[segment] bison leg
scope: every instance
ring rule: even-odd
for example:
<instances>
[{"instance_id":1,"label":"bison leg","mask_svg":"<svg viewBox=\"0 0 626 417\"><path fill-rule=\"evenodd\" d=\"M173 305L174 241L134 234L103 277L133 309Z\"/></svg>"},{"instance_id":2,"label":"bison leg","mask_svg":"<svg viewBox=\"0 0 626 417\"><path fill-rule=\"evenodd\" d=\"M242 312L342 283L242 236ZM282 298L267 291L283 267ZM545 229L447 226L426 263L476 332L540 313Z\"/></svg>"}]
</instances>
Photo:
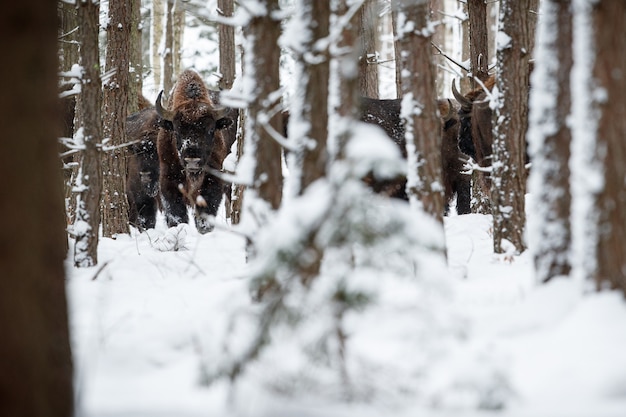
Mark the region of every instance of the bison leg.
<instances>
[{"instance_id":1,"label":"bison leg","mask_svg":"<svg viewBox=\"0 0 626 417\"><path fill-rule=\"evenodd\" d=\"M153 197L146 196L138 205L138 226L140 230L152 229L156 226L157 203L156 199Z\"/></svg>"},{"instance_id":2,"label":"bison leg","mask_svg":"<svg viewBox=\"0 0 626 417\"><path fill-rule=\"evenodd\" d=\"M459 178L455 183L455 190L457 197L456 208L459 215L471 213L471 186L470 175L460 174L461 176L467 178Z\"/></svg>"},{"instance_id":3,"label":"bison leg","mask_svg":"<svg viewBox=\"0 0 626 417\"><path fill-rule=\"evenodd\" d=\"M200 194L201 198L197 198L196 202L194 215L196 227L199 232L203 234L213 231L214 226L211 220L217 213L222 200L222 196L224 192L224 185L222 181L212 176L207 176L203 184Z\"/></svg>"},{"instance_id":4,"label":"bison leg","mask_svg":"<svg viewBox=\"0 0 626 417\"><path fill-rule=\"evenodd\" d=\"M187 207L183 193L179 188L178 181L161 181L161 197L162 207L168 227L174 227L181 223L188 223Z\"/></svg>"}]
</instances>

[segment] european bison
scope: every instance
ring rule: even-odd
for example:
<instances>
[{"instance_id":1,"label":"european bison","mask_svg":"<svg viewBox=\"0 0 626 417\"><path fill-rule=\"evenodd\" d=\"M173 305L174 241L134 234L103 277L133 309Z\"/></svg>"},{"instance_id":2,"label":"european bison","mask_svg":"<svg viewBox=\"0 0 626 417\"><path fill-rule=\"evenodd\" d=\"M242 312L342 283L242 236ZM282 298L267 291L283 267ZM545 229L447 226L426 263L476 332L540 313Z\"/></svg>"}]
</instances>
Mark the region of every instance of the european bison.
<instances>
[{"instance_id":1,"label":"european bison","mask_svg":"<svg viewBox=\"0 0 626 417\"><path fill-rule=\"evenodd\" d=\"M456 193L457 199L456 206L458 215L470 213L470 177L462 173L464 161L468 158L459 150L458 143L459 119L450 100L438 100L439 111L442 118L441 142L442 178L444 185L444 195L447 213L450 202ZM360 100L360 117L362 121L380 126L385 132L398 146L403 156L407 158L405 131L401 117L401 99L392 99L382 100L363 97ZM396 198L408 199L406 192L406 178L399 178L398 180L381 182L377 181L370 182L370 186L377 192L382 192Z\"/></svg>"},{"instance_id":2,"label":"european bison","mask_svg":"<svg viewBox=\"0 0 626 417\"><path fill-rule=\"evenodd\" d=\"M186 70L180 76L173 89L169 108L163 108L161 101L162 91L156 101L156 112L163 120L171 123L167 128L162 126L159 130L157 141L157 149L160 165L159 183L161 195L162 208L169 228L188 221L187 206L193 207L196 228L202 234L209 232L214 228L209 218L216 215L225 189L225 184L213 173L220 170L234 140L228 128L232 126L236 119L236 110L221 107L211 95L199 75L191 70Z\"/></svg>"},{"instance_id":3,"label":"european bison","mask_svg":"<svg viewBox=\"0 0 626 417\"><path fill-rule=\"evenodd\" d=\"M464 96L460 94L453 83L452 87L453 95L461 106L458 112L460 121L459 144L461 151L473 158L482 168L491 165L491 159L493 139L492 130L492 112L487 99L487 94L482 87L477 88L471 91ZM495 77L491 76L484 83L486 89L491 91L495 83Z\"/></svg>"},{"instance_id":4,"label":"european bison","mask_svg":"<svg viewBox=\"0 0 626 417\"><path fill-rule=\"evenodd\" d=\"M158 133L163 122L159 117L154 107L139 111L129 116L126 123L126 133L128 142L135 142L130 145L127 158L126 192L129 205L129 223L141 230L154 228L156 223L156 216L159 205L158 197L159 187L159 163L156 146Z\"/></svg>"}]
</instances>

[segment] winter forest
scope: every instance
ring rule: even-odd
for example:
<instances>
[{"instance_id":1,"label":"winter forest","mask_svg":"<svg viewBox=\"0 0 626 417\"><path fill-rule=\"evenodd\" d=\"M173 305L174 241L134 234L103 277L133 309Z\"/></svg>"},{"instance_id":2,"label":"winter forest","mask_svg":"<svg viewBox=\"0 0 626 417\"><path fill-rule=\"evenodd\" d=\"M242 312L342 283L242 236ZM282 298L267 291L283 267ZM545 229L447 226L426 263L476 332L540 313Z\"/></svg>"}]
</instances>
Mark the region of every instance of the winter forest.
<instances>
[{"instance_id":1,"label":"winter forest","mask_svg":"<svg viewBox=\"0 0 626 417\"><path fill-rule=\"evenodd\" d=\"M6 4L1 15L4 86L0 101L2 128L0 224L0 416L109 417L185 416L313 417L382 416L622 417L626 415L626 42L626 2L615 0L34 0Z\"/></svg>"}]
</instances>

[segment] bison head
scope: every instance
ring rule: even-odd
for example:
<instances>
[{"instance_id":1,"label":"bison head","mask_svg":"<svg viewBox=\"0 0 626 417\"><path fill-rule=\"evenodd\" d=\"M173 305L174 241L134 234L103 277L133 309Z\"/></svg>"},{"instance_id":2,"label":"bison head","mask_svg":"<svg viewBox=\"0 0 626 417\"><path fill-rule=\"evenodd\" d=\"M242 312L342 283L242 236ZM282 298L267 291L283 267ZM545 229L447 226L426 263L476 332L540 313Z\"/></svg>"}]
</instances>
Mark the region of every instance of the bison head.
<instances>
[{"instance_id":1,"label":"bison head","mask_svg":"<svg viewBox=\"0 0 626 417\"><path fill-rule=\"evenodd\" d=\"M164 122L162 126L169 128L173 131L176 141L178 156L185 171L188 175L197 176L208 170L209 160L214 145L216 131L229 127L233 121L226 117L227 109L220 107L216 107L207 102L199 101L190 101L172 110L164 108L161 101L163 90L158 95L155 105L157 113Z\"/></svg>"}]
</instances>

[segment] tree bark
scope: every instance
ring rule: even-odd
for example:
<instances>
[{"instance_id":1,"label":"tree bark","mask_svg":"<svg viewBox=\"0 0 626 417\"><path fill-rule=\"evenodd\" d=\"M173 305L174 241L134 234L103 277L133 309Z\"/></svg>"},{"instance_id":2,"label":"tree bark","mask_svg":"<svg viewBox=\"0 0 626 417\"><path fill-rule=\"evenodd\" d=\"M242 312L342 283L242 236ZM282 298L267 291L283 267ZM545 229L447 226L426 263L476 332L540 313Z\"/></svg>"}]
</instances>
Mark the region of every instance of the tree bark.
<instances>
[{"instance_id":1,"label":"tree bark","mask_svg":"<svg viewBox=\"0 0 626 417\"><path fill-rule=\"evenodd\" d=\"M484 82L489 76L488 72L489 56L488 40L487 17L487 5L485 0L468 0L469 31L470 53L470 70L473 76ZM471 83L472 90L479 86L472 78Z\"/></svg>"},{"instance_id":2,"label":"tree bark","mask_svg":"<svg viewBox=\"0 0 626 417\"><path fill-rule=\"evenodd\" d=\"M158 92L162 86L162 48L161 44L163 37L164 4L164 0L152 0L151 43L151 65L155 88Z\"/></svg>"},{"instance_id":3,"label":"tree bark","mask_svg":"<svg viewBox=\"0 0 626 417\"><path fill-rule=\"evenodd\" d=\"M131 53L130 46L131 24L131 10L130 3L126 0L110 0L107 31L106 73L111 73L104 84L103 135L107 139L106 146L110 149L102 154L103 192L101 209L102 215L102 229L104 237L114 237L118 234L129 234L128 205L125 189L126 159L126 147L121 145L126 144L125 122L128 109L129 64Z\"/></svg>"},{"instance_id":4,"label":"tree bark","mask_svg":"<svg viewBox=\"0 0 626 417\"><path fill-rule=\"evenodd\" d=\"M218 24L219 46L219 70L220 74L219 87L222 90L230 90L234 83L236 72L235 29L232 25ZM218 13L224 17L232 17L234 13L234 4L233 0L218 0Z\"/></svg>"},{"instance_id":5,"label":"tree bark","mask_svg":"<svg viewBox=\"0 0 626 417\"><path fill-rule=\"evenodd\" d=\"M301 52L297 57L297 63L296 76L299 81L296 93L293 99L290 120L290 137L294 138L298 148L297 155L301 171L298 191L299 195L313 182L326 175L328 160L327 142L328 130L328 110L329 57L327 49L315 49L318 41L327 37L329 33L330 15L330 2L321 2L313 0L300 0L298 10L298 22L305 34L301 43L296 49Z\"/></svg>"},{"instance_id":6,"label":"tree bark","mask_svg":"<svg viewBox=\"0 0 626 417\"><path fill-rule=\"evenodd\" d=\"M89 1L78 3L79 35L81 42L80 55L83 72L81 81L82 89L77 101L78 125L81 131L76 139L83 141L84 149L81 154L79 168L74 189L77 193L76 217L73 228L75 240L74 264L78 267L89 267L97 264L97 251L100 221L100 202L102 186L101 167L101 160L99 148L102 140L102 122L101 118L102 96L100 73L98 36L99 30L99 2Z\"/></svg>"},{"instance_id":7,"label":"tree bark","mask_svg":"<svg viewBox=\"0 0 626 417\"><path fill-rule=\"evenodd\" d=\"M6 82L0 95L0 123L3 127L3 138L0 142L0 174L5 180L0 192L0 269L2 273L0 282L0 415L16 417L46 416L55 417L69 417L73 415L72 360L70 346L65 288L64 261L66 254L62 180L57 139L60 135L60 102L58 98L57 17L56 2L36 0L30 2L11 2L4 4L0 16L0 47L7 64L0 67L0 74Z\"/></svg>"},{"instance_id":8,"label":"tree bark","mask_svg":"<svg viewBox=\"0 0 626 417\"><path fill-rule=\"evenodd\" d=\"M272 16L279 10L278 0L264 0L260 2L265 6L266 14L254 16L246 28L244 34L246 38L246 63L243 71L248 71L253 80L254 85L249 93L251 98L248 113L246 132L248 141L252 143L255 150L254 186L260 199L268 203L269 207L274 210L278 209L282 200L282 187L283 183L281 157L282 149L268 131L268 126L278 132L282 130L282 120L279 109L280 97L277 93L280 87L279 80L279 71L280 49L277 42L281 32L281 21Z\"/></svg>"},{"instance_id":9,"label":"tree bark","mask_svg":"<svg viewBox=\"0 0 626 417\"><path fill-rule=\"evenodd\" d=\"M529 180L529 187L534 198L536 215L534 239L532 246L534 254L535 272L538 282L546 282L554 277L568 275L571 269L570 253L571 249L570 207L571 203L569 160L570 161L571 130L568 124L571 108L570 76L573 64L571 0L544 0L537 47L542 56L550 57L537 63L531 94L530 125L528 134L529 152L533 161L533 167Z\"/></svg>"},{"instance_id":10,"label":"tree bark","mask_svg":"<svg viewBox=\"0 0 626 417\"><path fill-rule=\"evenodd\" d=\"M164 47L162 51L162 70L164 97L169 100L170 93L173 87L175 75L174 70L174 59L173 57L174 49L173 16L174 0L167 0L167 6L165 16L165 22Z\"/></svg>"},{"instance_id":11,"label":"tree bark","mask_svg":"<svg viewBox=\"0 0 626 417\"><path fill-rule=\"evenodd\" d=\"M528 23L529 0L502 0L500 4L500 38L497 50L497 84L498 104L493 115L492 124L494 128L492 186L492 204L494 227L494 252L503 253L508 251L503 242L507 240L513 245L516 253L522 253L527 247L524 239L526 179L525 158L525 138L528 125L528 90L529 62L530 56L528 52L530 34Z\"/></svg>"},{"instance_id":12,"label":"tree bark","mask_svg":"<svg viewBox=\"0 0 626 417\"><path fill-rule=\"evenodd\" d=\"M593 99L595 108L598 112L596 158L603 170L604 178L603 186L595 197L595 211L597 218L597 244L595 248L596 267L595 278L598 288L603 288L605 284L626 294L626 216L626 166L624 162L626 158L626 102L623 95L626 90L626 56L623 52L626 48L626 3L618 1L600 0L592 4L592 18L596 56L592 72L596 85Z\"/></svg>"},{"instance_id":13,"label":"tree bark","mask_svg":"<svg viewBox=\"0 0 626 417\"><path fill-rule=\"evenodd\" d=\"M401 52L403 115L408 115L404 120L408 159L407 193L412 205L421 205L425 211L438 221L443 224L444 203L443 198L443 184L441 174L440 130L435 83L435 73L432 59L431 38L427 29L429 22L428 1L416 1L409 4L400 4L397 36L400 42Z\"/></svg>"},{"instance_id":14,"label":"tree bark","mask_svg":"<svg viewBox=\"0 0 626 417\"><path fill-rule=\"evenodd\" d=\"M130 0L131 13L130 42L129 75L128 98L128 114L136 113L141 107L140 103L143 97L142 91L143 87L143 77L142 32L140 9L141 7L141 0Z\"/></svg>"},{"instance_id":15,"label":"tree bark","mask_svg":"<svg viewBox=\"0 0 626 417\"><path fill-rule=\"evenodd\" d=\"M359 90L361 95L366 97L379 98L378 87L378 57L376 41L378 37L378 25L377 0L365 0L357 15L357 23L359 30L360 45L359 64ZM329 9L329 5L323 7Z\"/></svg>"}]
</instances>

